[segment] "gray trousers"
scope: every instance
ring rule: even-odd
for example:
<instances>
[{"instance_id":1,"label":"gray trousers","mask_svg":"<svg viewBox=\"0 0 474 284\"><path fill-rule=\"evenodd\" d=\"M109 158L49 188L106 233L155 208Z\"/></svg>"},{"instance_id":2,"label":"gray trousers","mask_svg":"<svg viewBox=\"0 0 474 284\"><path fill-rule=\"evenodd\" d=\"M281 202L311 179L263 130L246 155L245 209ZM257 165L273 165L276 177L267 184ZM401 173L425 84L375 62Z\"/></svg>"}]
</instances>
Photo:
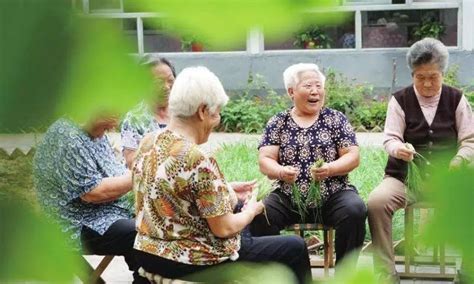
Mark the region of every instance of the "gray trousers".
<instances>
[{"instance_id":1,"label":"gray trousers","mask_svg":"<svg viewBox=\"0 0 474 284\"><path fill-rule=\"evenodd\" d=\"M374 250L374 265L377 270L381 269L383 271L390 274L394 274L396 272L395 268L394 255L392 236L392 219L395 212L400 209L405 207L406 202L405 193L405 185L400 181L392 177L385 177L381 183L370 193L368 200L368 219Z\"/></svg>"}]
</instances>

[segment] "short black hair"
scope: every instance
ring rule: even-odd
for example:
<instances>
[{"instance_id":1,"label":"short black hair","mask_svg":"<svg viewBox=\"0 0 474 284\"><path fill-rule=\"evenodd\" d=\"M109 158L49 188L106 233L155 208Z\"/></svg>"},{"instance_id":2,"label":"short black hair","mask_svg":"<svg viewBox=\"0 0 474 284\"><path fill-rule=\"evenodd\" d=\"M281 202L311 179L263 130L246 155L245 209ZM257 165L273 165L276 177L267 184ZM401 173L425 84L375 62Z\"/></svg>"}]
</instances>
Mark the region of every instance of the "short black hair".
<instances>
[{"instance_id":1,"label":"short black hair","mask_svg":"<svg viewBox=\"0 0 474 284\"><path fill-rule=\"evenodd\" d=\"M164 64L168 66L171 70L174 77L176 77L176 73L175 68L171 62L167 59L162 57L157 57L153 58L149 57L144 57L142 60L142 64L147 66L151 68L153 68L159 65Z\"/></svg>"}]
</instances>

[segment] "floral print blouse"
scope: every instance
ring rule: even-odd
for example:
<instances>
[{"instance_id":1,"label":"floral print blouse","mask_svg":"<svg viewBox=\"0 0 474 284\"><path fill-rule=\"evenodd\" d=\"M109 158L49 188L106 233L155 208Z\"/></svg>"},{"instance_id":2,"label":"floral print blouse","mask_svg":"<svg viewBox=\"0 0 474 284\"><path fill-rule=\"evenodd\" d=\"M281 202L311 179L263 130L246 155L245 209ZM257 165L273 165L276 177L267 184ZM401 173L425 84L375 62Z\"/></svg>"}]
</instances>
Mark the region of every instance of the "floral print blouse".
<instances>
[{"instance_id":1,"label":"floral print blouse","mask_svg":"<svg viewBox=\"0 0 474 284\"><path fill-rule=\"evenodd\" d=\"M45 212L60 224L63 232L70 236L70 245L75 249L80 249L80 235L82 226L86 226L102 235L117 220L131 218L130 205L125 196L113 202L94 204L83 201L80 197L100 184L103 178L124 175L126 168L115 157L106 135L100 138L93 139L77 125L68 119L59 119L47 131L43 140L37 147L33 163L34 180L39 202Z\"/></svg>"},{"instance_id":2,"label":"floral print blouse","mask_svg":"<svg viewBox=\"0 0 474 284\"><path fill-rule=\"evenodd\" d=\"M140 146L133 171L133 179L136 202L136 217L137 236L134 247L135 249L159 256L177 262L195 265L210 265L219 263L229 259L234 260L238 258L238 251L240 247L240 237L218 238L210 230L206 218L216 217L232 212L232 197L229 190L229 185L225 180L215 160L202 152L196 144L166 129L164 132L147 135Z\"/></svg>"},{"instance_id":3,"label":"floral print blouse","mask_svg":"<svg viewBox=\"0 0 474 284\"><path fill-rule=\"evenodd\" d=\"M140 142L146 134L164 129L167 126L164 124L160 124L156 119L153 113L150 108L145 102L142 102L126 114L124 119L121 125L121 134L122 146L124 149L137 150Z\"/></svg>"},{"instance_id":4,"label":"floral print blouse","mask_svg":"<svg viewBox=\"0 0 474 284\"><path fill-rule=\"evenodd\" d=\"M341 112L324 107L321 112L317 121L309 127L305 128L301 127L295 122L291 116L291 109L279 113L270 119L266 126L258 148L265 146L279 146L279 163L284 166L292 166L299 169L299 174L297 178L296 183L302 194L303 198L306 198L311 182L310 166L321 157L327 163L339 159L338 150L339 149L357 145L356 137L352 127L345 116ZM327 200L332 194L341 190L356 190L354 186L349 184L348 175L330 177L321 182L321 191L323 202ZM295 185L282 181L276 181L273 186L288 196L292 197L292 187Z\"/></svg>"}]
</instances>

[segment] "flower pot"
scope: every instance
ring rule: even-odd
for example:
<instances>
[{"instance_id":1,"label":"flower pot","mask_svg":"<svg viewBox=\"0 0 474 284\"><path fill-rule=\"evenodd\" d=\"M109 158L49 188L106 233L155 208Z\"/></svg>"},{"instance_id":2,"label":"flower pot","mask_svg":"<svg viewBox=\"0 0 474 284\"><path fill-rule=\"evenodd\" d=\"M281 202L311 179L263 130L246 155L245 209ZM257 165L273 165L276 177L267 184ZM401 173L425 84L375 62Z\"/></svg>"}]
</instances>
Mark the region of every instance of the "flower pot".
<instances>
[{"instance_id":1,"label":"flower pot","mask_svg":"<svg viewBox=\"0 0 474 284\"><path fill-rule=\"evenodd\" d=\"M192 51L195 52L199 52L203 51L203 45L202 43L194 42L196 43L192 43L191 48Z\"/></svg>"},{"instance_id":2,"label":"flower pot","mask_svg":"<svg viewBox=\"0 0 474 284\"><path fill-rule=\"evenodd\" d=\"M304 49L314 49L315 47L315 42L313 41L308 41L303 43L305 44L303 45Z\"/></svg>"}]
</instances>

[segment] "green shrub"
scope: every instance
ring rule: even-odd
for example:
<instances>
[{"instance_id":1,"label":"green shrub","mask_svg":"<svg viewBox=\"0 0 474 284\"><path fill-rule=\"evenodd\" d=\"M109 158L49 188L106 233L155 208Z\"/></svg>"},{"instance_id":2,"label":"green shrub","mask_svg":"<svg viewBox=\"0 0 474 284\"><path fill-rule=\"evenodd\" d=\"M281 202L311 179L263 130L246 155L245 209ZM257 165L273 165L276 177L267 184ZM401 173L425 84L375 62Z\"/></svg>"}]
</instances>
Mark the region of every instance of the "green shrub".
<instances>
[{"instance_id":1,"label":"green shrub","mask_svg":"<svg viewBox=\"0 0 474 284\"><path fill-rule=\"evenodd\" d=\"M469 86L462 86L459 82L457 77L458 77L459 66L457 65L452 65L448 70L444 76L444 84L454 87L455 87L463 91L463 92L470 104L473 109L474 107L474 83Z\"/></svg>"},{"instance_id":2,"label":"green shrub","mask_svg":"<svg viewBox=\"0 0 474 284\"><path fill-rule=\"evenodd\" d=\"M261 75L257 74L254 76L250 75L247 87L240 95L231 96L231 100L221 113L221 125L219 130L227 132L256 133L262 132L268 120L274 115L290 107L291 103L288 96L278 94L271 88ZM374 129L377 125L381 130L384 124L386 113L386 102L383 102L366 99L372 92L372 86L361 85L357 85L349 81L339 73L330 69L327 71L326 88L326 106L343 112L349 119L354 127L363 126L367 129Z\"/></svg>"},{"instance_id":3,"label":"green shrub","mask_svg":"<svg viewBox=\"0 0 474 284\"><path fill-rule=\"evenodd\" d=\"M327 97L326 102L326 106L344 113L355 128L362 126L369 130L376 128L383 129L386 116L387 104L385 101L379 101L367 99L372 93L374 87L366 85L355 84L351 82L341 74L329 69L326 76L326 91Z\"/></svg>"},{"instance_id":4,"label":"green shrub","mask_svg":"<svg viewBox=\"0 0 474 284\"><path fill-rule=\"evenodd\" d=\"M387 105L388 105L386 101L373 101L369 104L363 103L349 115L349 119L354 126L362 126L368 129L373 129L376 127L383 129L386 117Z\"/></svg>"},{"instance_id":5,"label":"green shrub","mask_svg":"<svg viewBox=\"0 0 474 284\"><path fill-rule=\"evenodd\" d=\"M357 107L361 105L364 99L364 96L369 89L361 85L355 85L350 83L341 73L336 73L334 70L330 69L326 73L326 81L325 85L326 91L326 99L325 103L327 107L340 111L346 114L352 113Z\"/></svg>"},{"instance_id":6,"label":"green shrub","mask_svg":"<svg viewBox=\"0 0 474 284\"><path fill-rule=\"evenodd\" d=\"M227 132L261 133L267 122L273 115L286 109L292 104L287 95L278 95L265 81L261 75L257 74L254 76L250 75L247 87L241 95L231 96L231 100L223 110L221 114L221 123L220 130Z\"/></svg>"}]
</instances>

